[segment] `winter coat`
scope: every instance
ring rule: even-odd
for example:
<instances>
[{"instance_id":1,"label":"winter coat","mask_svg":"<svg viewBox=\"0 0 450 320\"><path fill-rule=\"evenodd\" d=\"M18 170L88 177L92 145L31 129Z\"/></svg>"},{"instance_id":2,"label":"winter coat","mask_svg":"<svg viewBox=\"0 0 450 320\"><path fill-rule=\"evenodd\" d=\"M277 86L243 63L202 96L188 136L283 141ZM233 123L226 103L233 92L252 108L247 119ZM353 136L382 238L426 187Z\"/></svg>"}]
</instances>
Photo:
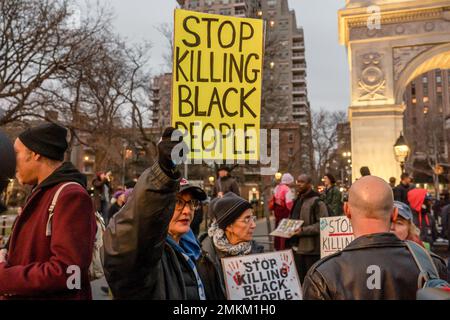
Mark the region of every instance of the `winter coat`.
<instances>
[{"instance_id":1,"label":"winter coat","mask_svg":"<svg viewBox=\"0 0 450 320\"><path fill-rule=\"evenodd\" d=\"M427 190L423 189L415 189L408 192L408 201L412 210L413 214L413 221L415 225L419 228L420 232L420 239L432 245L438 236L435 219L433 214L431 212L431 207L424 205Z\"/></svg>"},{"instance_id":2,"label":"winter coat","mask_svg":"<svg viewBox=\"0 0 450 320\"><path fill-rule=\"evenodd\" d=\"M402 182L393 189L394 200L402 202L408 205L409 205L408 196L408 192L413 189L414 189L414 185L408 184L409 185L405 185Z\"/></svg>"},{"instance_id":3,"label":"winter coat","mask_svg":"<svg viewBox=\"0 0 450 320\"><path fill-rule=\"evenodd\" d=\"M240 194L239 187L234 177L229 176L224 176L226 177L219 177L216 181L213 190L213 197L217 197L218 193L221 192L225 194L228 192L232 192L239 196L240 196Z\"/></svg>"},{"instance_id":4,"label":"winter coat","mask_svg":"<svg viewBox=\"0 0 450 320\"><path fill-rule=\"evenodd\" d=\"M108 222L112 217L113 216L122 208L117 202L117 200L115 203L110 206L108 213Z\"/></svg>"},{"instance_id":5,"label":"winter coat","mask_svg":"<svg viewBox=\"0 0 450 320\"><path fill-rule=\"evenodd\" d=\"M321 197L321 198L332 212L333 216L342 216L343 214L343 208L342 195L337 186L334 185L329 188L325 190Z\"/></svg>"},{"instance_id":6,"label":"winter coat","mask_svg":"<svg viewBox=\"0 0 450 320\"><path fill-rule=\"evenodd\" d=\"M216 299L226 299L226 294L225 283L222 266L221 258L227 257L219 253L214 245L213 240L207 235L201 239L201 246L202 250L207 258L214 264L217 276L220 282L220 294ZM252 241L252 246L250 254L256 254L264 252L264 246L260 245L254 241Z\"/></svg>"},{"instance_id":7,"label":"winter coat","mask_svg":"<svg viewBox=\"0 0 450 320\"><path fill-rule=\"evenodd\" d=\"M296 219L303 220L302 230L299 235L291 238L289 242L292 246L297 246L297 254L310 255L320 255L320 217L328 217L328 211L324 202L320 200L318 193L313 190L310 190L296 199L289 219Z\"/></svg>"},{"instance_id":8,"label":"winter coat","mask_svg":"<svg viewBox=\"0 0 450 320\"><path fill-rule=\"evenodd\" d=\"M107 180L102 180L98 177L97 177L92 181L92 185L94 188L94 199L93 199L96 210L100 212L102 208L101 206L101 202L103 201L107 203L109 203L110 199L109 200L109 194L111 189L110 184ZM105 188L107 189L108 197L105 197ZM103 211L102 214L104 214Z\"/></svg>"},{"instance_id":9,"label":"winter coat","mask_svg":"<svg viewBox=\"0 0 450 320\"><path fill-rule=\"evenodd\" d=\"M167 240L169 223L173 215L179 183L179 172L170 178L156 162L140 176L132 193L123 208L112 217L104 235L104 269L106 278L115 298L120 299L186 300L191 299L199 299L195 275L182 254L177 248L169 244ZM213 279L216 271L211 261L200 255L196 262L197 271L201 275L206 274ZM219 282L202 279L207 299L214 298L218 289Z\"/></svg>"},{"instance_id":10,"label":"winter coat","mask_svg":"<svg viewBox=\"0 0 450 320\"><path fill-rule=\"evenodd\" d=\"M418 287L418 277L420 272L413 258L404 241L400 240L392 233L378 233L359 237L350 243L346 248L315 263L308 272L303 284L304 299L310 300L415 300ZM447 280L447 273L444 260L437 255L431 254L441 279ZM376 285L377 281L369 281L369 276L377 274L377 269L379 273L379 287L369 288L368 283Z\"/></svg>"},{"instance_id":11,"label":"winter coat","mask_svg":"<svg viewBox=\"0 0 450 320\"><path fill-rule=\"evenodd\" d=\"M47 178L34 188L28 198L21 214L17 219L10 238L6 263L0 263L0 294L3 298L18 299L91 299L91 290L88 271L92 258L94 241L96 233L96 225L93 204L86 190L86 178L71 163L65 162ZM81 185L66 185L58 197L51 223L51 235L47 236L46 231L49 214L49 208L53 198L60 186L67 182L76 182ZM68 278L73 274L71 266L79 266L80 274L80 289L68 289Z\"/></svg>"},{"instance_id":12,"label":"winter coat","mask_svg":"<svg viewBox=\"0 0 450 320\"><path fill-rule=\"evenodd\" d=\"M290 213L294 204L294 200L295 196L289 187L285 184L280 184L275 188L273 198L274 196L274 208L273 208L275 219L275 227L279 227L278 226L282 219L289 218ZM274 237L274 244L275 250L284 250L285 248L286 239L281 237Z\"/></svg>"}]
</instances>

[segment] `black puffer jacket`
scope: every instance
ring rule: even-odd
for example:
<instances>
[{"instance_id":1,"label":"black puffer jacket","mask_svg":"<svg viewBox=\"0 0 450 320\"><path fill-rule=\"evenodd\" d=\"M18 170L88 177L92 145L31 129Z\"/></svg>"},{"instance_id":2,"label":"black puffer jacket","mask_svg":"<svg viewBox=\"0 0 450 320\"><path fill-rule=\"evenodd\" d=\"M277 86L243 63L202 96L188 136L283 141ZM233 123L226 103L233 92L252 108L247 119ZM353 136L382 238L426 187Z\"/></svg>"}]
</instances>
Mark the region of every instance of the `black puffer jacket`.
<instances>
[{"instance_id":1,"label":"black puffer jacket","mask_svg":"<svg viewBox=\"0 0 450 320\"><path fill-rule=\"evenodd\" d=\"M168 230L168 226L173 214L176 194L179 184L176 177L170 178L162 170L156 162L152 167L148 169L142 174L125 206L112 218L104 234L104 268L106 278L116 299L194 300L199 299L195 275L180 252L167 243L166 238ZM196 265L200 275L207 275L209 279L202 279L205 289L207 299L215 299L220 289L218 280L213 281L216 274L213 262L201 256Z\"/></svg>"},{"instance_id":2,"label":"black puffer jacket","mask_svg":"<svg viewBox=\"0 0 450 320\"><path fill-rule=\"evenodd\" d=\"M404 242L400 240L392 233L378 233L357 238L342 251L324 258L311 267L303 283L304 299L334 300L415 300L418 287L418 281L419 269ZM444 260L436 255L432 254L433 259L438 270L441 279L447 280L447 273ZM379 288L369 289L368 283L377 283L369 279L370 275L375 275L375 270L379 270L380 279Z\"/></svg>"},{"instance_id":3,"label":"black puffer jacket","mask_svg":"<svg viewBox=\"0 0 450 320\"><path fill-rule=\"evenodd\" d=\"M217 296L216 299L226 299L226 295L225 282L223 274L222 266L221 261L221 256L218 252L211 238L206 234L200 237L201 241L201 245L204 256L212 262L217 273L217 277L219 278L220 284L220 295ZM260 245L254 241L252 241L252 248L250 254L256 254L264 252L264 246Z\"/></svg>"}]
</instances>

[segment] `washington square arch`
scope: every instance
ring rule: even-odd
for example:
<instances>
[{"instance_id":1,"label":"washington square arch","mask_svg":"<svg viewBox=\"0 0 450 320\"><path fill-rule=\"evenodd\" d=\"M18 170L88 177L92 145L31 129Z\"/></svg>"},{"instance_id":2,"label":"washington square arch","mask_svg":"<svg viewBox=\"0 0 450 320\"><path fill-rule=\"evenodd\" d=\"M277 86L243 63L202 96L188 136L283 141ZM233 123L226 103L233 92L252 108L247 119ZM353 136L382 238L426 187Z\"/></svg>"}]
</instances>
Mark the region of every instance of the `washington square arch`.
<instances>
[{"instance_id":1,"label":"washington square arch","mask_svg":"<svg viewBox=\"0 0 450 320\"><path fill-rule=\"evenodd\" d=\"M373 174L388 180L390 176L399 177L402 171L395 159L393 147L403 128L403 113L405 109L403 98L406 86L414 79L425 72L435 69L450 69L450 0L346 0L346 7L339 11L339 41L347 48L351 87L351 104L349 108L349 118L351 125L352 159L352 175L355 179L360 176L359 169L363 166L368 166ZM450 118L450 110L444 110L444 117Z\"/></svg>"}]
</instances>

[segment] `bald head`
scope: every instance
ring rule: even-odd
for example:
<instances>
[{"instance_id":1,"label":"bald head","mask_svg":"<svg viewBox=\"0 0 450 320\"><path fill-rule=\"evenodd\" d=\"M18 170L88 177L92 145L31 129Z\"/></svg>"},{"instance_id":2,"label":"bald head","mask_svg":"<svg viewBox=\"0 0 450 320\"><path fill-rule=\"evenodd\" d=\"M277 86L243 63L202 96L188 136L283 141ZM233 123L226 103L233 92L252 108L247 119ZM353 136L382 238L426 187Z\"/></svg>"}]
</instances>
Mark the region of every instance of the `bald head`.
<instances>
[{"instance_id":1,"label":"bald head","mask_svg":"<svg viewBox=\"0 0 450 320\"><path fill-rule=\"evenodd\" d=\"M393 211L393 195L392 188L381 178L374 176L366 176L356 181L349 190L348 203L353 218L361 218L381 220L389 222Z\"/></svg>"}]
</instances>

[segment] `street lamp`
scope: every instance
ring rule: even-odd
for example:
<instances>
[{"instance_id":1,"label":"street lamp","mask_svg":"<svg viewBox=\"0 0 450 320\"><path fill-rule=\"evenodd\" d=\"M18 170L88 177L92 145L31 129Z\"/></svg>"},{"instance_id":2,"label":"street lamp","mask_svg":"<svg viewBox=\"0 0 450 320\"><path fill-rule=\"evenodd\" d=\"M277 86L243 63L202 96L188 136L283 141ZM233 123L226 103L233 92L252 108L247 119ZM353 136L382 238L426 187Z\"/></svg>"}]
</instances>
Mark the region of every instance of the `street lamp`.
<instances>
[{"instance_id":1,"label":"street lamp","mask_svg":"<svg viewBox=\"0 0 450 320\"><path fill-rule=\"evenodd\" d=\"M400 162L401 172L404 173L404 164L409 154L410 150L409 146L407 144L402 132L401 132L399 137L394 145L394 153L397 161Z\"/></svg>"},{"instance_id":2,"label":"street lamp","mask_svg":"<svg viewBox=\"0 0 450 320\"><path fill-rule=\"evenodd\" d=\"M282 173L278 172L275 174L275 178L277 181L281 179L282 177Z\"/></svg>"},{"instance_id":3,"label":"street lamp","mask_svg":"<svg viewBox=\"0 0 450 320\"><path fill-rule=\"evenodd\" d=\"M213 185L214 184L215 178L214 176L210 176L208 179L210 184Z\"/></svg>"}]
</instances>

